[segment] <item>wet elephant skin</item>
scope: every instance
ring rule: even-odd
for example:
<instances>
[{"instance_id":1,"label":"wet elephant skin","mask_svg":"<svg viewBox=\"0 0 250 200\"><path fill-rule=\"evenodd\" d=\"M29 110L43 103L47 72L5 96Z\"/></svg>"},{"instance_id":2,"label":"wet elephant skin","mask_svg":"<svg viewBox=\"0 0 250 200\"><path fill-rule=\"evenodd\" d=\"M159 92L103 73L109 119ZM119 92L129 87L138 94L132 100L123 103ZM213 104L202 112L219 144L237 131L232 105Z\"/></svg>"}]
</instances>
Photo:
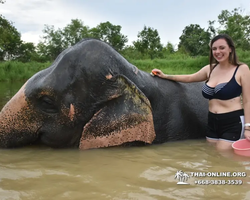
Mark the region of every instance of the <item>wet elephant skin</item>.
<instances>
[{"instance_id":1,"label":"wet elephant skin","mask_svg":"<svg viewBox=\"0 0 250 200\"><path fill-rule=\"evenodd\" d=\"M140 70L129 62L110 46L104 42L93 39L85 39L75 45L63 51L57 58L50 67L37 73L31 77L2 109L0 113L0 148L12 148L35 144L41 144L55 148L70 148L89 149L115 146L157 144L171 141L191 139L205 138L208 102L201 95L202 83L192 83L186 84L160 79Z\"/></svg>"}]
</instances>

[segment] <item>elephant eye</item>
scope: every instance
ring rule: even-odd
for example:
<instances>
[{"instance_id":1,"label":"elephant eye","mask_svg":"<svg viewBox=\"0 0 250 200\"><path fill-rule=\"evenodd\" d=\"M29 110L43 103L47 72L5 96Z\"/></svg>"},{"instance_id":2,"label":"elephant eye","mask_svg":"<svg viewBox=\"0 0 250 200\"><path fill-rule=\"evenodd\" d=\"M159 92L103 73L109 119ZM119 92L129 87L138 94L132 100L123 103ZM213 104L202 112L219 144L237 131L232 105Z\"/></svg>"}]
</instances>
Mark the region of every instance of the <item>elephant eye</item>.
<instances>
[{"instance_id":1,"label":"elephant eye","mask_svg":"<svg viewBox=\"0 0 250 200\"><path fill-rule=\"evenodd\" d=\"M55 105L55 101L50 98L46 96L45 96L41 98L40 101L40 105L42 110L46 112L52 113L56 113L57 111L57 106Z\"/></svg>"}]
</instances>

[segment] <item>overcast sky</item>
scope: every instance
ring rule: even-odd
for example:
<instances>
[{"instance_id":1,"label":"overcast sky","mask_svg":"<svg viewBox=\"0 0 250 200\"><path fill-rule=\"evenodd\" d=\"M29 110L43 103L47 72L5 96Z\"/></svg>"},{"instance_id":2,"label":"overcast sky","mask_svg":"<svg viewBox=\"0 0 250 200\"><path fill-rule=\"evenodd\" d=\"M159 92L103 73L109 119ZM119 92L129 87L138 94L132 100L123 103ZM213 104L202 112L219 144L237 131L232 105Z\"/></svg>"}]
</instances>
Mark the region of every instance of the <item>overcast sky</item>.
<instances>
[{"instance_id":1,"label":"overcast sky","mask_svg":"<svg viewBox=\"0 0 250 200\"><path fill-rule=\"evenodd\" d=\"M191 24L198 24L203 28L208 28L208 20L217 20L222 10L227 10L231 12L234 8L242 7L245 11L245 14L250 15L250 0L69 0L6 0L5 4L0 4L0 13L8 20L14 22L14 25L21 34L24 41L38 43L45 24L50 25L54 25L56 29L64 27L71 22L71 19L81 19L85 25L92 28L103 22L108 21L114 25L122 26L121 33L127 36L129 40L128 45L137 39L137 33L143 30L144 25L158 30L161 40L162 45L170 42L175 45L179 44L179 39L185 27Z\"/></svg>"}]
</instances>

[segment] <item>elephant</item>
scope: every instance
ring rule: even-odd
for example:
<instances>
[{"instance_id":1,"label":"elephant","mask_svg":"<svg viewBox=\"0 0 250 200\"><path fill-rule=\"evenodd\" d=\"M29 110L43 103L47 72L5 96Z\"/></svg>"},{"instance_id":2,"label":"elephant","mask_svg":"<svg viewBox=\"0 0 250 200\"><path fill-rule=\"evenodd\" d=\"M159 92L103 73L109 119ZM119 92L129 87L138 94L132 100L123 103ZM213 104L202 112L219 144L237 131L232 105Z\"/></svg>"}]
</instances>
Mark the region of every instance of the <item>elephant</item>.
<instances>
[{"instance_id":1,"label":"elephant","mask_svg":"<svg viewBox=\"0 0 250 200\"><path fill-rule=\"evenodd\" d=\"M38 72L28 79L16 94L5 104L0 113L0 148L17 148L32 145L42 145L52 148L77 148L81 150L119 146L139 146L164 143L174 141L205 138L208 107L208 102L201 96L202 82L191 83L181 83L155 77L133 65L109 44L98 39L86 38L61 52L49 67Z\"/></svg>"}]
</instances>

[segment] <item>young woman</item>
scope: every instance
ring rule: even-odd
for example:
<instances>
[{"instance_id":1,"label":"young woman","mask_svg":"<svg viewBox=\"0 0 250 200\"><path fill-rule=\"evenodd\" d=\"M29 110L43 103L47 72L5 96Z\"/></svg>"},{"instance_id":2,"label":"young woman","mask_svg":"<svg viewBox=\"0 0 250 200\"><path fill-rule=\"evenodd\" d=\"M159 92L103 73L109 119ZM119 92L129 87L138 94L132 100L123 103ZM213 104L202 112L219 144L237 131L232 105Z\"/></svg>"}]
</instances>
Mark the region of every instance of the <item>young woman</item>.
<instances>
[{"instance_id":1,"label":"young woman","mask_svg":"<svg viewBox=\"0 0 250 200\"><path fill-rule=\"evenodd\" d=\"M180 82L194 82L205 81L202 91L203 96L209 100L209 105L207 133L206 137L208 142L215 143L218 149L223 150L232 149L232 143L244 137L250 141L250 72L249 67L245 64L239 63L237 57L234 44L231 38L225 34L220 34L212 39L210 45L210 63L194 74L186 75L170 75L164 74L161 70L157 69L152 70L153 74L161 78L167 79ZM242 93L242 99L240 98Z\"/></svg>"}]
</instances>

